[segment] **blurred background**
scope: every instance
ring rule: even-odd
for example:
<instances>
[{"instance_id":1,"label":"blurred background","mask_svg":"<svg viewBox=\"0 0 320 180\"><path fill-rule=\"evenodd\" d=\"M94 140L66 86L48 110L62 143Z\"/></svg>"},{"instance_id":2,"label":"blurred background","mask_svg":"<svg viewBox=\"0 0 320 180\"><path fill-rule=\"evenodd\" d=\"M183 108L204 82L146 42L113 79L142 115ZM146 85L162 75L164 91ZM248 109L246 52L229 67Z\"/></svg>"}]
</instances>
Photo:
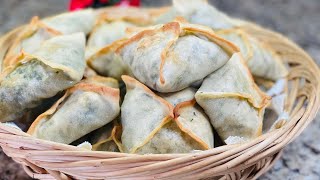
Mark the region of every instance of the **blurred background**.
<instances>
[{"instance_id":1,"label":"blurred background","mask_svg":"<svg viewBox=\"0 0 320 180\"><path fill-rule=\"evenodd\" d=\"M320 0L241 0L209 0L211 4L215 5L219 9L233 16L249 20L281 33L287 36L301 46L314 58L318 65L320 65ZM320 180L320 139L320 116L318 115L315 120L309 126L294 142L288 145L285 149L282 157L269 172L262 176L259 180L290 179L297 179ZM69 10L70 0L0 0L0 35L19 25L27 23L33 15L44 17ZM24 172L22 168L5 155L0 148L0 180L19 180L30 179ZM170 5L172 0L140 0L140 5L148 7Z\"/></svg>"}]
</instances>

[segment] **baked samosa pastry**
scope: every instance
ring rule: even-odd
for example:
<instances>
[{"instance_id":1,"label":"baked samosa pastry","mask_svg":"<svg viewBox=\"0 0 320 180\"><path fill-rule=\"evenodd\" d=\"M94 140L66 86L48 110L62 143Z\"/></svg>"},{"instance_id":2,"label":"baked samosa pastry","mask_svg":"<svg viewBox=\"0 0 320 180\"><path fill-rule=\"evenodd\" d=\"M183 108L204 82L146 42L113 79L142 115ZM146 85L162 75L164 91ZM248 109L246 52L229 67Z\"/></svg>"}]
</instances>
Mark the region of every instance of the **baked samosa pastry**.
<instances>
[{"instance_id":1,"label":"baked samosa pastry","mask_svg":"<svg viewBox=\"0 0 320 180\"><path fill-rule=\"evenodd\" d=\"M120 46L123 41L121 40L120 40L115 42L100 49L95 53L88 58L87 61L88 66L89 66L101 75L115 78L119 80L121 79L121 75L132 75L132 74L128 66L124 63L119 55L115 53L116 49Z\"/></svg>"},{"instance_id":2,"label":"baked samosa pastry","mask_svg":"<svg viewBox=\"0 0 320 180\"><path fill-rule=\"evenodd\" d=\"M119 89L109 87L109 82L101 77L93 80L86 80L67 90L66 94L53 105L49 110L37 117L37 118L31 126L28 131L29 134L37 138L43 139L66 144L69 144L76 140L93 131L107 124L116 118L120 112L119 99Z\"/></svg>"},{"instance_id":3,"label":"baked samosa pastry","mask_svg":"<svg viewBox=\"0 0 320 180\"><path fill-rule=\"evenodd\" d=\"M122 106L121 121L123 130L122 137L123 151L129 153L145 154L154 153L187 153L193 150L205 150L213 147L213 139L212 130L206 116L198 109L194 109L194 103L193 96L189 97L189 94L182 96L178 95L179 99L189 101L179 102L179 100L171 101L178 103L175 109L173 105L154 93L144 85L135 79L128 76L123 76L122 78L126 85L127 91ZM173 112L175 111L178 116L175 119ZM197 115L192 115L194 111ZM200 127L204 127L200 132Z\"/></svg>"},{"instance_id":4,"label":"baked samosa pastry","mask_svg":"<svg viewBox=\"0 0 320 180\"><path fill-rule=\"evenodd\" d=\"M125 38L126 36L126 29L129 27L134 26L134 25L128 22L120 21L111 22L101 19L103 20L98 20L98 22L94 27L88 39L86 51L86 59L90 59L95 60L95 57L91 57L93 56L97 56L97 54L99 54L103 55L108 53L115 48L109 48L110 49L107 53L106 50L101 49L105 49L112 44L114 44L114 45L110 47L114 47L116 48L119 46L116 46L120 41L118 43L114 43L114 42Z\"/></svg>"},{"instance_id":5,"label":"baked samosa pastry","mask_svg":"<svg viewBox=\"0 0 320 180\"><path fill-rule=\"evenodd\" d=\"M0 118L1 122L11 121L23 115L24 112L31 108L33 108L40 104L42 100L52 97L59 92L72 86L81 80L84 72L85 66L84 52L85 44L85 38L83 33L77 33L75 34L58 36L43 42L42 46L32 54L20 54L17 65L6 68L2 73L0 77Z\"/></svg>"},{"instance_id":6,"label":"baked samosa pastry","mask_svg":"<svg viewBox=\"0 0 320 180\"><path fill-rule=\"evenodd\" d=\"M173 0L173 7L166 13L161 16L159 16L156 22L168 22L173 20L177 16L181 16L191 23L207 26L215 30L218 35L234 43L239 47L250 70L254 76L263 78L275 81L279 79L284 78L288 73L283 62L281 62L279 57L271 48L259 41L252 37L246 32L242 30L242 26L246 25L246 23L232 18L217 9L211 5L205 0L191 0L186 3L182 0Z\"/></svg>"},{"instance_id":7,"label":"baked samosa pastry","mask_svg":"<svg viewBox=\"0 0 320 180\"><path fill-rule=\"evenodd\" d=\"M244 31L240 29L229 29L225 30L222 30L215 32L220 36L230 41L238 46L249 69L252 74L256 77L264 78L270 80L275 81L279 79L284 78L288 73L287 69L281 61L279 56L275 52L272 48L269 47L265 44L259 41L252 37Z\"/></svg>"},{"instance_id":8,"label":"baked samosa pastry","mask_svg":"<svg viewBox=\"0 0 320 180\"><path fill-rule=\"evenodd\" d=\"M288 71L283 63L280 58L273 49L266 44L257 40L257 39L251 37L250 39L249 37L250 44L252 48L253 53L252 57L247 60L247 64L252 74L255 76L270 80L276 81L284 78L288 75Z\"/></svg>"},{"instance_id":9,"label":"baked samosa pastry","mask_svg":"<svg viewBox=\"0 0 320 180\"><path fill-rule=\"evenodd\" d=\"M104 47L113 43L114 41L119 40L126 37L126 29L135 25L128 22L122 21L118 21L110 22L106 20L100 20L95 26L89 37L87 45L89 48L100 49ZM88 57L90 54L89 52Z\"/></svg>"},{"instance_id":10,"label":"baked samosa pastry","mask_svg":"<svg viewBox=\"0 0 320 180\"><path fill-rule=\"evenodd\" d=\"M219 135L227 144L232 143L240 143L239 141L229 142L233 139L244 141L250 140L262 134L262 122L265 109L269 102L270 97L263 93L255 84L249 71L243 61L240 53L236 53L226 65L211 74L205 78L200 88L197 92L195 96L197 102L204 110L209 117L212 125Z\"/></svg>"},{"instance_id":11,"label":"baked samosa pastry","mask_svg":"<svg viewBox=\"0 0 320 180\"><path fill-rule=\"evenodd\" d=\"M97 74L93 69L88 66L85 67L84 76L82 77L87 78L94 76L97 76Z\"/></svg>"},{"instance_id":12,"label":"baked samosa pastry","mask_svg":"<svg viewBox=\"0 0 320 180\"><path fill-rule=\"evenodd\" d=\"M95 13L91 9L79 11L66 13L55 16L47 18L41 20L37 17L32 18L31 22L25 28L17 37L12 45L8 51L5 59L3 63L3 68L16 64L16 58L20 53L22 51L26 53L32 53L41 46L44 41L58 35L65 34L70 34L80 32L87 34L92 30L94 24L95 18Z\"/></svg>"},{"instance_id":13,"label":"baked samosa pastry","mask_svg":"<svg viewBox=\"0 0 320 180\"><path fill-rule=\"evenodd\" d=\"M92 150L97 151L103 151L120 152L121 147L121 143L117 140L121 138L120 137L121 127L115 122L111 123L110 123L98 129L94 132L93 133L90 141L93 145L91 146L93 146Z\"/></svg>"},{"instance_id":14,"label":"baked samosa pastry","mask_svg":"<svg viewBox=\"0 0 320 180\"><path fill-rule=\"evenodd\" d=\"M213 30L226 29L233 28L242 25L241 21L237 21L231 18L230 17L209 4L206 0L189 0L186 4L186 1L182 0L172 0L173 6L165 13L155 18L154 22L158 24L159 23L166 23L171 21L177 17L180 16L187 20L190 23L203 25L215 29Z\"/></svg>"},{"instance_id":15,"label":"baked samosa pastry","mask_svg":"<svg viewBox=\"0 0 320 180\"><path fill-rule=\"evenodd\" d=\"M117 40L125 38L127 36L126 29L131 27L135 27L143 25L143 26L151 24L151 16L155 10L150 10L150 12L145 9L130 7L121 8L117 7L118 8L107 8L100 10L99 16L93 29L90 35L88 40L88 44L87 44L90 49L99 49L104 47L108 45Z\"/></svg>"},{"instance_id":16,"label":"baked samosa pastry","mask_svg":"<svg viewBox=\"0 0 320 180\"><path fill-rule=\"evenodd\" d=\"M251 45L250 42L248 34L246 33L242 30L238 28L236 29L227 29L223 30L215 31L217 35L218 35L233 43L237 46L238 46L243 57L246 62L253 57L253 50Z\"/></svg>"},{"instance_id":17,"label":"baked samosa pastry","mask_svg":"<svg viewBox=\"0 0 320 180\"><path fill-rule=\"evenodd\" d=\"M170 23L156 26L140 32L129 39L117 50L125 64L129 66L133 74L140 82L157 91L162 92L174 92L185 88L197 81L202 79L225 64L229 60L233 53L238 51L237 47L228 41L219 37L211 30L203 26L178 22L172 22Z\"/></svg>"},{"instance_id":18,"label":"baked samosa pastry","mask_svg":"<svg viewBox=\"0 0 320 180\"><path fill-rule=\"evenodd\" d=\"M44 24L51 28L64 34L69 34L78 32L82 32L86 35L90 33L94 25L97 16L93 9L86 9L84 10L80 10L72 12L63 13L58 15L46 18L42 20Z\"/></svg>"},{"instance_id":19,"label":"baked samosa pastry","mask_svg":"<svg viewBox=\"0 0 320 180\"><path fill-rule=\"evenodd\" d=\"M150 25L152 22L152 18L167 11L165 8L140 8L134 7L130 6L132 7L109 7L98 10L101 15L105 17L108 21L115 21L120 20L128 22L142 26Z\"/></svg>"},{"instance_id":20,"label":"baked samosa pastry","mask_svg":"<svg viewBox=\"0 0 320 180\"><path fill-rule=\"evenodd\" d=\"M193 99L196 92L196 89L191 87L190 87L183 89L183 90L172 93L157 93L157 95L158 95L164 99L168 102L174 107L176 107L179 103L192 100Z\"/></svg>"},{"instance_id":21,"label":"baked samosa pastry","mask_svg":"<svg viewBox=\"0 0 320 180\"><path fill-rule=\"evenodd\" d=\"M195 97L196 89L190 87L174 93L159 93L158 95L163 98L168 102L174 107L174 120L178 125L182 131L186 132L189 135L196 139L204 145L205 149L213 148L214 144L214 138L213 131L211 127L209 119L200 106L196 102Z\"/></svg>"},{"instance_id":22,"label":"baked samosa pastry","mask_svg":"<svg viewBox=\"0 0 320 180\"><path fill-rule=\"evenodd\" d=\"M86 51L86 57L88 65L96 71L101 75L115 78L120 80L123 74L127 75L131 75L129 68L122 61L119 55L115 54L115 50L120 46L123 41L120 41L126 38L126 28L136 26L130 21L123 21L126 20L121 17L117 17L120 19L113 19L105 14L100 16L89 37L87 46Z\"/></svg>"},{"instance_id":23,"label":"baked samosa pastry","mask_svg":"<svg viewBox=\"0 0 320 180\"><path fill-rule=\"evenodd\" d=\"M19 33L23 30L24 26L20 27L19 27L7 33L1 37L0 38L0 50L1 48L0 55L0 73L2 70L2 66L4 59L8 52L8 51L14 42L16 38L18 33Z\"/></svg>"},{"instance_id":24,"label":"baked samosa pastry","mask_svg":"<svg viewBox=\"0 0 320 180\"><path fill-rule=\"evenodd\" d=\"M21 52L22 51L25 53L32 53L40 47L43 42L44 41L58 35L61 35L62 33L49 27L40 21L38 17L33 17L30 23L19 33L10 47L7 52L4 60L3 61L2 68L3 68L14 65L17 63L17 58Z\"/></svg>"}]
</instances>

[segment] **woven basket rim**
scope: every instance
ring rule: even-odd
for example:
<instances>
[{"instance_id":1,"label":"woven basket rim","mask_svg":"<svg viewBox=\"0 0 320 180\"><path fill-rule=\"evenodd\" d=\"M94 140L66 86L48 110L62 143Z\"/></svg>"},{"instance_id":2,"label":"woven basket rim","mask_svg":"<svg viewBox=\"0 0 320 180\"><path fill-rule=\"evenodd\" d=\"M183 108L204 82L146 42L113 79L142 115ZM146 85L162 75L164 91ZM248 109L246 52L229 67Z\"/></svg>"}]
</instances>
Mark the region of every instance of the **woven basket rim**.
<instances>
[{"instance_id":1,"label":"woven basket rim","mask_svg":"<svg viewBox=\"0 0 320 180\"><path fill-rule=\"evenodd\" d=\"M143 165L143 169L135 168L124 169L110 173L106 172L109 177L141 177L142 170L147 171L175 166L180 163L184 164L196 169L195 173L189 173L191 178L197 178L210 177L210 175L224 175L234 173L235 176L240 173L247 172L248 178L255 170L254 177L257 177L269 169L278 157L280 157L281 151L284 147L298 136L302 131L315 117L320 107L320 71L317 65L313 60L303 49L287 38L280 34L264 28L251 22L247 22L246 28L254 33L259 38L266 36L274 37L267 40L271 42L278 40L280 45L282 42L284 47L291 47L290 51L281 50L279 45L279 53L285 57L292 55L300 56L300 60L293 57L286 60L290 63L301 63L299 67L294 67L290 70L298 73L289 73L288 79L296 82L297 86L299 78L305 78L309 82L307 86L292 93L298 97L291 101L292 110L290 117L290 121L284 126L279 129L266 133L253 140L246 143L233 145L226 145L207 150L194 153L182 154L147 154L143 155L113 152L88 151L77 147L34 138L28 134L19 130L0 123L0 144L6 154L25 166L24 168L30 176L39 177L42 172L37 172L37 166L40 169L44 168L47 175L57 178L61 178L60 174L68 174L75 177L91 177L90 174L87 176L70 173L66 168L70 166L75 167L83 165L75 160L71 165L67 163L65 168L58 167L49 162L45 163L41 156L45 158L61 156L60 160L76 157L87 166L94 166L111 163L121 164L121 162L150 162L149 164ZM165 173L158 171L159 176L151 176L154 177L182 177L181 174L187 172L187 168L180 167L176 170L172 170ZM300 95L309 101L307 107L294 108L294 104ZM5 37L18 31L24 26L21 26L9 32L0 39L0 44ZM204 169L212 162L218 163L212 171ZM258 169L253 168L252 172L246 171L244 169L258 166L262 167ZM39 159L33 160L34 156L42 160L38 163ZM196 175L197 171L202 172L202 174ZM137 176L129 176L130 172ZM261 161L266 164L259 165Z\"/></svg>"}]
</instances>

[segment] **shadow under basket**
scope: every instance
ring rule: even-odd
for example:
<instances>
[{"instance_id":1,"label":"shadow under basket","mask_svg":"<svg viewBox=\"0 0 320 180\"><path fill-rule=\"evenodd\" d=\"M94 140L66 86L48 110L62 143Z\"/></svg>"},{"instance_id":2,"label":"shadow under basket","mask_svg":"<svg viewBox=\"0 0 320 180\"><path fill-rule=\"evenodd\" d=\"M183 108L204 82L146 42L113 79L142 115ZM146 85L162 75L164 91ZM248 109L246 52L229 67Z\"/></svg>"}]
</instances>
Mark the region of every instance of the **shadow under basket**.
<instances>
[{"instance_id":1,"label":"shadow under basket","mask_svg":"<svg viewBox=\"0 0 320 180\"><path fill-rule=\"evenodd\" d=\"M320 72L317 66L310 56L295 44L283 36L279 34L263 28L254 24L248 23L244 28L248 33L273 47L279 55L283 61L290 65L289 70L288 81L293 85L288 88L288 98L286 99L285 108L289 115L290 119L283 127L267 133L247 143L239 145L227 145L208 150L190 154L161 154L139 155L122 153L86 151L77 147L38 139L34 138L27 134L14 128L6 126L0 123L0 144L4 152L14 160L22 165L24 169L30 177L38 179L138 179L155 179L159 178L168 179L175 179L179 178L186 179L255 179L270 169L281 154L283 148L297 137L315 117L320 104L319 100L320 90ZM21 27L6 34L8 40L15 36ZM3 39L0 43L1 51L7 47ZM0 57L5 53L0 51Z\"/></svg>"}]
</instances>

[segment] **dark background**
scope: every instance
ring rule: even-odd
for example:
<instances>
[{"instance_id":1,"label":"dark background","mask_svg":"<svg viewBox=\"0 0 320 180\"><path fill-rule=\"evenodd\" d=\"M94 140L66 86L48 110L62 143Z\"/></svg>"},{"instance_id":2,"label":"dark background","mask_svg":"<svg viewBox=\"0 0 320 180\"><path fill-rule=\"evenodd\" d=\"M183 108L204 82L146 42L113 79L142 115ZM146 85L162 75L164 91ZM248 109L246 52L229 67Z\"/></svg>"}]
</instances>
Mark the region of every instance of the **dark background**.
<instances>
[{"instance_id":1,"label":"dark background","mask_svg":"<svg viewBox=\"0 0 320 180\"><path fill-rule=\"evenodd\" d=\"M210 0L210 2L222 10L234 16L250 20L269 28L284 34L293 40L305 49L314 58L318 65L320 64L320 0L241 0ZM292 143L287 146L282 157L271 170L260 178L261 180L286 179L301 179L320 180L320 116L317 116L315 121ZM43 17L66 11L68 6L68 1L64 0L0 0L0 34L4 33L17 26L28 22L31 17L35 15ZM14 180L15 179L29 179L20 166L15 163L3 153L0 148L0 179ZM171 0L142 0L143 6L156 6L169 5Z\"/></svg>"}]
</instances>

